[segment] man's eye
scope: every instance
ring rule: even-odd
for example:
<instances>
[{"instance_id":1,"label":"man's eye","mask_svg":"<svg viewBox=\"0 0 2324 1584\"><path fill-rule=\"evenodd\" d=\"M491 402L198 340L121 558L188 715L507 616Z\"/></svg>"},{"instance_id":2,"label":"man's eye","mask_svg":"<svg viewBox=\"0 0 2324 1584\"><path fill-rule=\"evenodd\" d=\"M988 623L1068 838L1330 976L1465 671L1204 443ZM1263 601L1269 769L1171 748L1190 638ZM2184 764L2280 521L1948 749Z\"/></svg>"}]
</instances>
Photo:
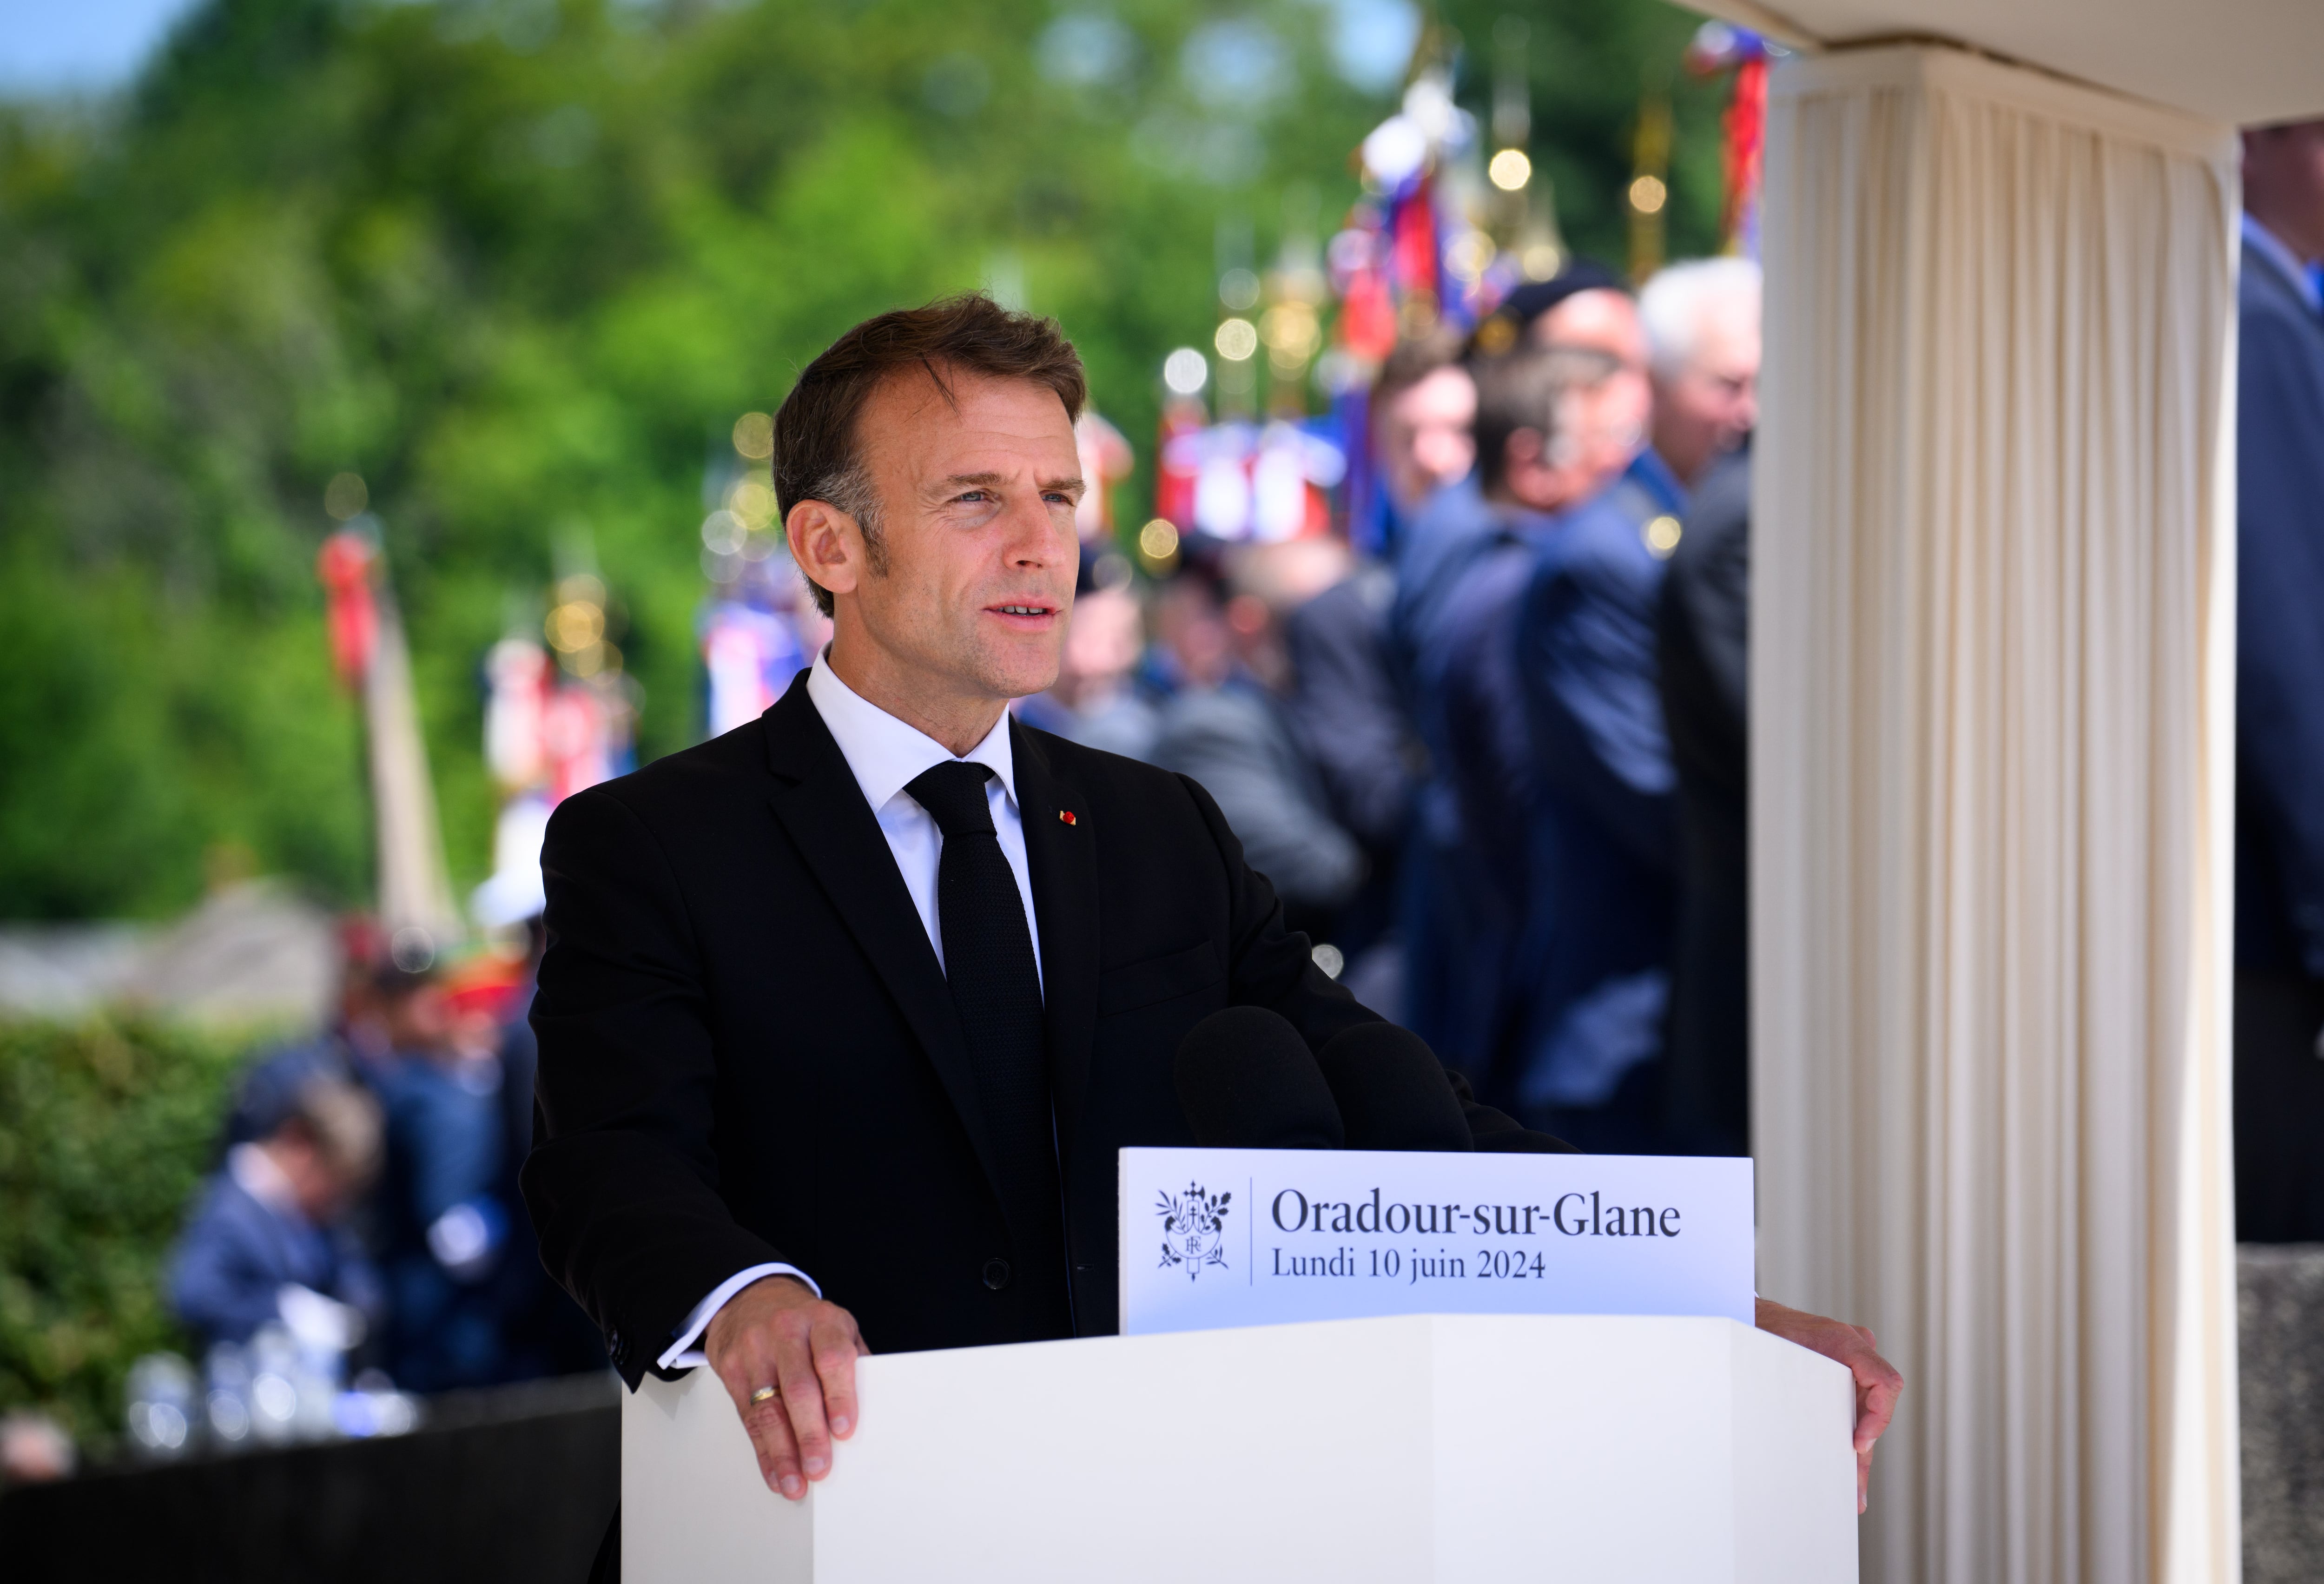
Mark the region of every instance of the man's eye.
<instances>
[{"instance_id":1,"label":"man's eye","mask_svg":"<svg viewBox=\"0 0 2324 1584\"><path fill-rule=\"evenodd\" d=\"M978 490L966 492L955 498L958 502L966 502L980 503L990 498L988 492Z\"/></svg>"},{"instance_id":2,"label":"man's eye","mask_svg":"<svg viewBox=\"0 0 2324 1584\"><path fill-rule=\"evenodd\" d=\"M1049 492L1044 497L1052 503L1071 507L1075 504L1069 496L1058 492Z\"/></svg>"}]
</instances>

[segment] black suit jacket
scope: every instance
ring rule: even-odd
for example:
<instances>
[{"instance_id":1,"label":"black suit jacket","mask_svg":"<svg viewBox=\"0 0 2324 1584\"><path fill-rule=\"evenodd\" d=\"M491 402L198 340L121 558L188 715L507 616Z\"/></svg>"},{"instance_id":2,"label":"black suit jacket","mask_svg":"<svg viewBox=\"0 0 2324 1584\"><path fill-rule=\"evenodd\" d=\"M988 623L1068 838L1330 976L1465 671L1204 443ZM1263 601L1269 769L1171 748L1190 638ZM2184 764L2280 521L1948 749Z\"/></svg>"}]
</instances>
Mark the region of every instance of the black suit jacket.
<instances>
[{"instance_id":1,"label":"black suit jacket","mask_svg":"<svg viewBox=\"0 0 2324 1584\"><path fill-rule=\"evenodd\" d=\"M1012 724L1012 745L1044 970L1047 1037L1066 1211L1071 1312L1026 1281L988 1279L1001 1268L1033 1267L1003 1216L964 1036L935 953L871 807L807 694L804 674L761 721L566 800L552 816L543 853L550 940L531 1017L540 1042L539 1137L521 1182L547 1265L604 1331L614 1367L634 1386L696 1303L738 1269L783 1260L810 1273L881 1352L1116 1331L1116 1153L1121 1146L1194 1143L1172 1085L1176 1046L1195 1021L1231 1003L1268 1006L1314 1045L1375 1016L1320 972L1211 799L1193 780ZM1563 1147L1471 1103L1480 1148Z\"/></svg>"},{"instance_id":2,"label":"black suit jacket","mask_svg":"<svg viewBox=\"0 0 2324 1584\"><path fill-rule=\"evenodd\" d=\"M1660 690L1677 777L1681 875L1665 1089L1671 1138L1680 1147L1720 1155L1747 1153L1749 1140L1748 960L1748 659L1750 463L1748 450L1719 463L1696 491L1664 586L1659 629Z\"/></svg>"},{"instance_id":3,"label":"black suit jacket","mask_svg":"<svg viewBox=\"0 0 2324 1584\"><path fill-rule=\"evenodd\" d=\"M2238 966L2324 979L2324 322L2273 257L2247 247L2239 281L2241 341L2238 357L2237 858L2236 951Z\"/></svg>"}]
</instances>

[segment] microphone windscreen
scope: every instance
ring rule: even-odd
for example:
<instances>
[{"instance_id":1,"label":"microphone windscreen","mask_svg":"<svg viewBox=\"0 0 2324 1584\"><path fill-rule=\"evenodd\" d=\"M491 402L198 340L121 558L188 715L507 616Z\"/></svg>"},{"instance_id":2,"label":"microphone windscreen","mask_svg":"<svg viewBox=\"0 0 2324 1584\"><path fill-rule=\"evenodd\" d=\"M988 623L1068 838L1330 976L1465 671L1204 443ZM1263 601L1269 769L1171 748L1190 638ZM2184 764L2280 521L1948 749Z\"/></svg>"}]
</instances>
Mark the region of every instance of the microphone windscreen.
<instances>
[{"instance_id":1,"label":"microphone windscreen","mask_svg":"<svg viewBox=\"0 0 2324 1584\"><path fill-rule=\"evenodd\" d=\"M1178 1095L1198 1144L1209 1147L1336 1149L1342 1146L1343 1128L1330 1089L1304 1038L1283 1017L1264 1008L1228 1007L1202 1020L1184 1038L1176 1054L1174 1077Z\"/></svg>"},{"instance_id":2,"label":"microphone windscreen","mask_svg":"<svg viewBox=\"0 0 2324 1584\"><path fill-rule=\"evenodd\" d=\"M1347 1148L1420 1151L1470 1151L1474 1147L1471 1131L1446 1071L1428 1045L1409 1029L1379 1021L1350 1027L1330 1040L1316 1058L1343 1120Z\"/></svg>"}]
</instances>

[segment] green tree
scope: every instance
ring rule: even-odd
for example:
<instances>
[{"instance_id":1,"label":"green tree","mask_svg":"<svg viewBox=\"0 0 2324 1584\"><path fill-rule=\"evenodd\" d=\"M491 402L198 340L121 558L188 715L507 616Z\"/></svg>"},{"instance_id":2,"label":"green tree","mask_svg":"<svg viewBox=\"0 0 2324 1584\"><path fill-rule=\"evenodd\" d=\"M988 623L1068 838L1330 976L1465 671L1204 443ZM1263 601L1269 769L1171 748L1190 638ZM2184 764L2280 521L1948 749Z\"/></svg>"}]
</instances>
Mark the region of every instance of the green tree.
<instances>
[{"instance_id":1,"label":"green tree","mask_svg":"<svg viewBox=\"0 0 2324 1584\"><path fill-rule=\"evenodd\" d=\"M1287 225L1333 225L1358 194L1348 152L1393 103L1396 83L1352 84L1333 67L1333 31L1351 7L1316 0L1191 6L1157 0L768 0L744 6L629 0L210 0L119 104L93 114L0 110L0 916L171 911L197 893L206 849L232 842L337 898L359 898L367 873L356 722L328 680L313 571L325 481L344 469L366 478L407 621L455 872L479 879L488 860L491 800L480 756L479 655L545 583L554 544L586 538L629 617L622 649L646 695L642 748L650 757L690 741L698 717L693 632L703 466L739 412L779 402L797 368L845 324L894 304L1011 277L1081 345L1100 406L1135 438L1153 433L1162 355L1210 331L1220 226L1247 226L1263 260ZM1618 195L1639 84L1667 69L1692 22L1656 0L1544 0L1532 5L1535 140L1577 244L1619 260ZM1699 149L1711 97L1683 88L1674 240L1701 248L1717 204ZM1493 7L1444 7L1463 39L1462 101L1486 108Z\"/></svg>"},{"instance_id":2,"label":"green tree","mask_svg":"<svg viewBox=\"0 0 2324 1584\"><path fill-rule=\"evenodd\" d=\"M186 1345L165 1307L159 1274L195 1187L211 1162L226 1083L237 1059L237 1043L146 1027L97 1023L75 1029L0 1025L0 1409L35 1403L60 1414L78 1440L105 1444L121 1423L123 1384L130 1364L142 1353Z\"/></svg>"}]
</instances>

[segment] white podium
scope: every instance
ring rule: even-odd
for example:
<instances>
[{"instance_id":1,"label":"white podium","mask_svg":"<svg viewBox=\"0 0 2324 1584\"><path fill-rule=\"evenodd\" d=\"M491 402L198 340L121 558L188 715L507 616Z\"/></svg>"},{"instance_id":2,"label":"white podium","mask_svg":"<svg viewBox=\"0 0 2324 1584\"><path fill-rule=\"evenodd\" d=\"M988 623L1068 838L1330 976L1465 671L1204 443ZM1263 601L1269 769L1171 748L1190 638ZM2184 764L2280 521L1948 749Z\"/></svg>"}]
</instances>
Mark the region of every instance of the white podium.
<instances>
[{"instance_id":1,"label":"white podium","mask_svg":"<svg viewBox=\"0 0 2324 1584\"><path fill-rule=\"evenodd\" d=\"M706 1368L676 1384L649 1380L624 1402L622 1544L629 1584L966 1584L970 1581L1270 1584L1555 1579L1562 1584L1848 1584L1857 1579L1851 1381L1842 1366L1725 1319L1467 1315L1397 1317L872 1357L859 1366L863 1424L804 1505L769 1493L724 1390Z\"/></svg>"}]
</instances>

